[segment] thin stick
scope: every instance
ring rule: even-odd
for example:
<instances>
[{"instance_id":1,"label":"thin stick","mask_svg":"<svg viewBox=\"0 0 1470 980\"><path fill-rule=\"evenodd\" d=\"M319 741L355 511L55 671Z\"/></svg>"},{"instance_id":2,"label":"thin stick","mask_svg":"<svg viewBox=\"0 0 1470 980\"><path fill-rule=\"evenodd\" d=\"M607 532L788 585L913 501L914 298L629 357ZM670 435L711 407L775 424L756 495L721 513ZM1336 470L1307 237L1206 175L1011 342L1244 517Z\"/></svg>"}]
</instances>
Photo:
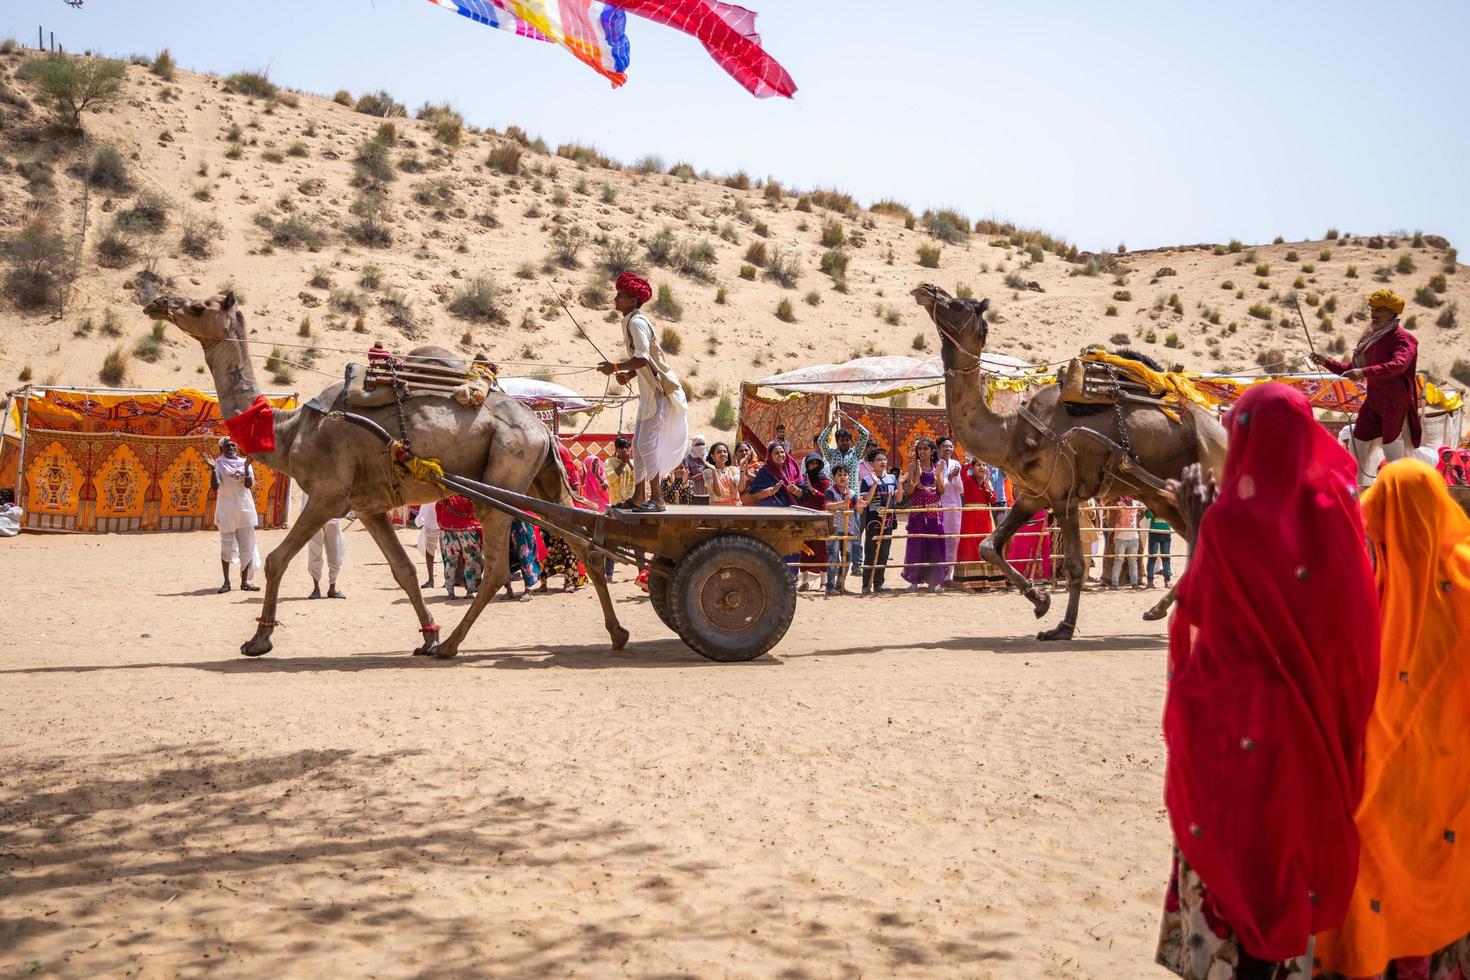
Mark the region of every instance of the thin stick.
<instances>
[{"instance_id":1,"label":"thin stick","mask_svg":"<svg viewBox=\"0 0 1470 980\"><path fill-rule=\"evenodd\" d=\"M1309 349L1312 355L1316 355L1315 347L1311 338L1309 329L1304 317L1304 315L1300 308L1299 300L1293 300L1305 335L1309 345Z\"/></svg>"},{"instance_id":2,"label":"thin stick","mask_svg":"<svg viewBox=\"0 0 1470 980\"><path fill-rule=\"evenodd\" d=\"M610 360L600 349L581 325L572 314L561 295L557 295L557 302L572 321L580 336L584 338L604 362Z\"/></svg>"}]
</instances>

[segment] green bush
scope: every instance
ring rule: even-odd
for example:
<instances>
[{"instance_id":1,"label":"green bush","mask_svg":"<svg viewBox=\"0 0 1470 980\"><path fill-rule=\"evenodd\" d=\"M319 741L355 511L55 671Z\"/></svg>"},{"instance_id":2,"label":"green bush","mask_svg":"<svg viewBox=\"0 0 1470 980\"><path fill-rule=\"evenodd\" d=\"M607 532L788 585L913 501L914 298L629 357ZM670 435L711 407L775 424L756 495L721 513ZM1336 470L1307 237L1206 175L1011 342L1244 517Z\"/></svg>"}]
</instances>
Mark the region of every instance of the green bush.
<instances>
[{"instance_id":1,"label":"green bush","mask_svg":"<svg viewBox=\"0 0 1470 980\"><path fill-rule=\"evenodd\" d=\"M155 321L150 333L139 338L134 347L133 354L138 359L148 363L155 363L162 358L165 348L164 338L165 334L165 323Z\"/></svg>"},{"instance_id":2,"label":"green bush","mask_svg":"<svg viewBox=\"0 0 1470 980\"><path fill-rule=\"evenodd\" d=\"M133 185L126 162L120 152L111 144L104 144L97 147L93 155L88 171L88 179L91 185L122 194L132 193Z\"/></svg>"},{"instance_id":3,"label":"green bush","mask_svg":"<svg viewBox=\"0 0 1470 980\"><path fill-rule=\"evenodd\" d=\"M275 97L278 90L276 85L272 83L264 72L239 72L228 76L225 80L224 88L226 92L244 95L248 97L265 99Z\"/></svg>"},{"instance_id":4,"label":"green bush","mask_svg":"<svg viewBox=\"0 0 1470 980\"><path fill-rule=\"evenodd\" d=\"M763 241L755 241L748 246L744 255L745 261L758 267L764 267L768 260L767 244Z\"/></svg>"},{"instance_id":5,"label":"green bush","mask_svg":"<svg viewBox=\"0 0 1470 980\"><path fill-rule=\"evenodd\" d=\"M924 230L934 237L946 243L955 244L964 241L970 231L971 225L969 219L954 209L940 209L938 210L926 210L920 220Z\"/></svg>"},{"instance_id":6,"label":"green bush","mask_svg":"<svg viewBox=\"0 0 1470 980\"><path fill-rule=\"evenodd\" d=\"M161 79L171 81L175 77L176 63L168 49L164 47L155 57L149 67L150 72Z\"/></svg>"},{"instance_id":7,"label":"green bush","mask_svg":"<svg viewBox=\"0 0 1470 980\"><path fill-rule=\"evenodd\" d=\"M939 267L940 263L940 247L933 245L921 245L918 249L918 262L921 267L933 269Z\"/></svg>"},{"instance_id":8,"label":"green bush","mask_svg":"<svg viewBox=\"0 0 1470 980\"><path fill-rule=\"evenodd\" d=\"M8 292L20 307L36 308L48 305L52 299L55 284L60 281L65 268L66 244L61 235L49 231L42 221L36 220L26 226L10 243L7 251L11 266L6 282Z\"/></svg>"},{"instance_id":9,"label":"green bush","mask_svg":"<svg viewBox=\"0 0 1470 980\"><path fill-rule=\"evenodd\" d=\"M794 307L789 298L783 297L778 303L775 314L778 319L788 323L792 323L796 321Z\"/></svg>"},{"instance_id":10,"label":"green bush","mask_svg":"<svg viewBox=\"0 0 1470 980\"><path fill-rule=\"evenodd\" d=\"M1268 321L1272 318L1273 314L1272 308L1265 304L1257 303L1251 305L1248 310L1249 315L1256 318Z\"/></svg>"},{"instance_id":11,"label":"green bush","mask_svg":"<svg viewBox=\"0 0 1470 980\"><path fill-rule=\"evenodd\" d=\"M137 253L131 238L114 222L111 227L98 241L97 246L98 264L106 268L122 268L133 260Z\"/></svg>"},{"instance_id":12,"label":"green bush","mask_svg":"<svg viewBox=\"0 0 1470 980\"><path fill-rule=\"evenodd\" d=\"M1260 263L1255 266L1255 275L1259 277L1267 277L1270 273L1270 265L1266 263Z\"/></svg>"},{"instance_id":13,"label":"green bush","mask_svg":"<svg viewBox=\"0 0 1470 980\"><path fill-rule=\"evenodd\" d=\"M115 387L122 385L126 379L129 366L130 357L127 351L119 345L112 348L105 356L99 372L99 378L104 384Z\"/></svg>"},{"instance_id":14,"label":"green bush","mask_svg":"<svg viewBox=\"0 0 1470 980\"><path fill-rule=\"evenodd\" d=\"M609 238L598 246L597 267L615 279L626 272L640 273L645 269L639 258L637 243L629 239L619 239Z\"/></svg>"},{"instance_id":15,"label":"green bush","mask_svg":"<svg viewBox=\"0 0 1470 980\"><path fill-rule=\"evenodd\" d=\"M1132 301L1132 295L1130 290L1123 289L1113 291L1112 297L1115 301L1122 302L1128 302Z\"/></svg>"},{"instance_id":16,"label":"green bush","mask_svg":"<svg viewBox=\"0 0 1470 980\"><path fill-rule=\"evenodd\" d=\"M656 297L649 308L658 316L675 321L682 319L683 307L674 297L671 287L666 283L660 283ZM677 331L665 328L661 337L661 343L667 353L676 354L681 350L682 339ZM676 338L672 346L667 342L671 333Z\"/></svg>"},{"instance_id":17,"label":"green bush","mask_svg":"<svg viewBox=\"0 0 1470 980\"><path fill-rule=\"evenodd\" d=\"M181 227L180 248L184 253L196 258L205 258L214 253L216 242L224 236L224 230L221 223L208 215L196 213L185 214Z\"/></svg>"},{"instance_id":18,"label":"green bush","mask_svg":"<svg viewBox=\"0 0 1470 980\"><path fill-rule=\"evenodd\" d=\"M1446 329L1452 329L1457 326L1457 301L1450 301L1444 308L1436 319L1436 326Z\"/></svg>"},{"instance_id":19,"label":"green bush","mask_svg":"<svg viewBox=\"0 0 1470 980\"><path fill-rule=\"evenodd\" d=\"M850 259L848 253L835 249L831 249L823 253L819 261L819 268L821 272L835 279L840 279L845 277Z\"/></svg>"},{"instance_id":20,"label":"green bush","mask_svg":"<svg viewBox=\"0 0 1470 980\"><path fill-rule=\"evenodd\" d=\"M80 131L82 114L89 110L95 111L115 103L120 96L126 68L121 61L97 57L54 54L27 61L21 71L21 77L34 83L38 89L40 100L54 110L63 126Z\"/></svg>"},{"instance_id":21,"label":"green bush","mask_svg":"<svg viewBox=\"0 0 1470 980\"><path fill-rule=\"evenodd\" d=\"M309 147L302 141L297 140L292 142L286 151L287 155L296 158L303 158L309 156Z\"/></svg>"},{"instance_id":22,"label":"green bush","mask_svg":"<svg viewBox=\"0 0 1470 980\"><path fill-rule=\"evenodd\" d=\"M381 188L396 179L396 172L392 164L390 144L386 141L378 138L370 138L361 143L354 158L354 171L353 186L371 189Z\"/></svg>"},{"instance_id":23,"label":"green bush","mask_svg":"<svg viewBox=\"0 0 1470 980\"><path fill-rule=\"evenodd\" d=\"M1410 274L1414 272L1416 267L1412 257L1406 253L1399 256L1395 266L1395 271L1401 274Z\"/></svg>"},{"instance_id":24,"label":"green bush","mask_svg":"<svg viewBox=\"0 0 1470 980\"><path fill-rule=\"evenodd\" d=\"M580 267L580 253L586 246L590 237L584 229L576 225L568 227L559 227L553 232L551 240L551 252L555 262L565 268L572 269Z\"/></svg>"},{"instance_id":25,"label":"green bush","mask_svg":"<svg viewBox=\"0 0 1470 980\"><path fill-rule=\"evenodd\" d=\"M777 246L771 251L765 273L766 278L776 282L786 288L795 288L801 274L799 259L795 253L781 246Z\"/></svg>"},{"instance_id":26,"label":"green bush","mask_svg":"<svg viewBox=\"0 0 1470 980\"><path fill-rule=\"evenodd\" d=\"M805 295L804 300L807 304L807 305L815 307L821 303L821 295L814 290L809 292Z\"/></svg>"},{"instance_id":27,"label":"green bush","mask_svg":"<svg viewBox=\"0 0 1470 980\"><path fill-rule=\"evenodd\" d=\"M506 175L513 176L521 173L523 152L521 147L512 142L498 143L490 149L485 162L486 167Z\"/></svg>"},{"instance_id":28,"label":"green bush","mask_svg":"<svg viewBox=\"0 0 1470 980\"><path fill-rule=\"evenodd\" d=\"M722 392L719 400L714 411L713 420L714 427L721 431L730 431L735 428L737 421L736 411L730 395L726 392Z\"/></svg>"},{"instance_id":29,"label":"green bush","mask_svg":"<svg viewBox=\"0 0 1470 980\"><path fill-rule=\"evenodd\" d=\"M391 117L400 117L406 115L405 107L399 103L385 90L365 94L357 99L354 107L358 112L373 116L386 118Z\"/></svg>"},{"instance_id":30,"label":"green bush","mask_svg":"<svg viewBox=\"0 0 1470 980\"><path fill-rule=\"evenodd\" d=\"M755 281L758 271L755 266L747 264L742 264L739 273L740 278L750 281Z\"/></svg>"},{"instance_id":31,"label":"green bush","mask_svg":"<svg viewBox=\"0 0 1470 980\"><path fill-rule=\"evenodd\" d=\"M477 321L503 321L507 319L505 306L497 286L490 277L478 276L469 280L454 293L447 308L452 315L465 319Z\"/></svg>"},{"instance_id":32,"label":"green bush","mask_svg":"<svg viewBox=\"0 0 1470 980\"><path fill-rule=\"evenodd\" d=\"M840 221L824 221L821 228L820 241L824 248L838 248L845 244L847 239L845 231Z\"/></svg>"}]
</instances>

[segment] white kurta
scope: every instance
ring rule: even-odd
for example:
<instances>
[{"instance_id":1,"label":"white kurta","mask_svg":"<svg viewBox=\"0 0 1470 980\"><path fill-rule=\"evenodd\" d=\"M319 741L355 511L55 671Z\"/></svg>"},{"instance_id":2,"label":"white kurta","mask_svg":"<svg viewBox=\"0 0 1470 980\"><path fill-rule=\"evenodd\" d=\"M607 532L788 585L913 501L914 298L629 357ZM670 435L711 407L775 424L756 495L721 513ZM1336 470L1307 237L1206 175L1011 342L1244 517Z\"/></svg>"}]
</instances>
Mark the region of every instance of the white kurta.
<instances>
[{"instance_id":1,"label":"white kurta","mask_svg":"<svg viewBox=\"0 0 1470 980\"><path fill-rule=\"evenodd\" d=\"M945 476L946 484L944 492L941 496L941 503L946 509L942 511L944 531L947 536L945 540L945 549L947 566L944 570L946 580L951 578L960 540L957 536L961 531L963 514L959 508L963 507L963 485L961 477L962 467L958 460L951 459L946 463Z\"/></svg>"},{"instance_id":2,"label":"white kurta","mask_svg":"<svg viewBox=\"0 0 1470 980\"><path fill-rule=\"evenodd\" d=\"M255 540L255 528L258 518L251 489L245 486L246 473L253 474L249 460L243 457L230 458L222 456L215 460L214 470L219 482L214 520L220 532L222 561L232 564L243 559L250 561L253 568L259 568L261 563Z\"/></svg>"},{"instance_id":3,"label":"white kurta","mask_svg":"<svg viewBox=\"0 0 1470 980\"><path fill-rule=\"evenodd\" d=\"M628 357L642 358L649 362L635 372L639 397L639 406L633 441L634 480L642 481L668 474L684 459L688 438L687 401L677 378L667 364L650 322L644 314L636 311L625 318L624 329L625 346Z\"/></svg>"}]
</instances>

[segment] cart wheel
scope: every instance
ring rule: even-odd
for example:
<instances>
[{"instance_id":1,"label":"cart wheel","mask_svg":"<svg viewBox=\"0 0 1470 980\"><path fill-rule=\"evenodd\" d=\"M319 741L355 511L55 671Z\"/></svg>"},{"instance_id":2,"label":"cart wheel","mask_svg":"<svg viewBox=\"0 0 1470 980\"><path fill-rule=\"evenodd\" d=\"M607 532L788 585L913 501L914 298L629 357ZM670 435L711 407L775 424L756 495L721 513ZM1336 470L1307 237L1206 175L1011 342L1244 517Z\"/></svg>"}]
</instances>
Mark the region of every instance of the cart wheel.
<instances>
[{"instance_id":1,"label":"cart wheel","mask_svg":"<svg viewBox=\"0 0 1470 980\"><path fill-rule=\"evenodd\" d=\"M722 662L750 661L766 653L782 639L794 617L796 598L788 567L773 548L756 538L741 534L722 534L706 540L689 551L676 565L668 596L671 627L694 651L709 659Z\"/></svg>"},{"instance_id":2,"label":"cart wheel","mask_svg":"<svg viewBox=\"0 0 1470 980\"><path fill-rule=\"evenodd\" d=\"M671 573L666 570L666 574L658 574L651 572L648 579L648 592L652 607L660 620L673 631L675 628L671 619L669 608L669 599L671 579Z\"/></svg>"}]
</instances>

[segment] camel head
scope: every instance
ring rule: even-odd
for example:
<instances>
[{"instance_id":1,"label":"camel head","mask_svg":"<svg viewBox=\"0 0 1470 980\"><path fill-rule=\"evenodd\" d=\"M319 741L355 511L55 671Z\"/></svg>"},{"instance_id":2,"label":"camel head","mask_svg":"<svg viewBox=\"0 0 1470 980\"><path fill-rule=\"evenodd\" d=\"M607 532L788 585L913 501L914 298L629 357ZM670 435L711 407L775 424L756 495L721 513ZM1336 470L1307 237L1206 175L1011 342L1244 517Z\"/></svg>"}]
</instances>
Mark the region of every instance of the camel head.
<instances>
[{"instance_id":1,"label":"camel head","mask_svg":"<svg viewBox=\"0 0 1470 980\"><path fill-rule=\"evenodd\" d=\"M231 337L243 337L243 317L234 293L230 292L201 300L190 300L170 295L161 295L144 307L144 314L156 320L167 320L206 346Z\"/></svg>"},{"instance_id":2,"label":"camel head","mask_svg":"<svg viewBox=\"0 0 1470 980\"><path fill-rule=\"evenodd\" d=\"M989 307L989 300L962 299L951 296L941 287L931 282L915 288L911 293L918 304L928 312L939 330L942 341L947 341L977 357L984 351L989 329L984 315Z\"/></svg>"}]
</instances>

